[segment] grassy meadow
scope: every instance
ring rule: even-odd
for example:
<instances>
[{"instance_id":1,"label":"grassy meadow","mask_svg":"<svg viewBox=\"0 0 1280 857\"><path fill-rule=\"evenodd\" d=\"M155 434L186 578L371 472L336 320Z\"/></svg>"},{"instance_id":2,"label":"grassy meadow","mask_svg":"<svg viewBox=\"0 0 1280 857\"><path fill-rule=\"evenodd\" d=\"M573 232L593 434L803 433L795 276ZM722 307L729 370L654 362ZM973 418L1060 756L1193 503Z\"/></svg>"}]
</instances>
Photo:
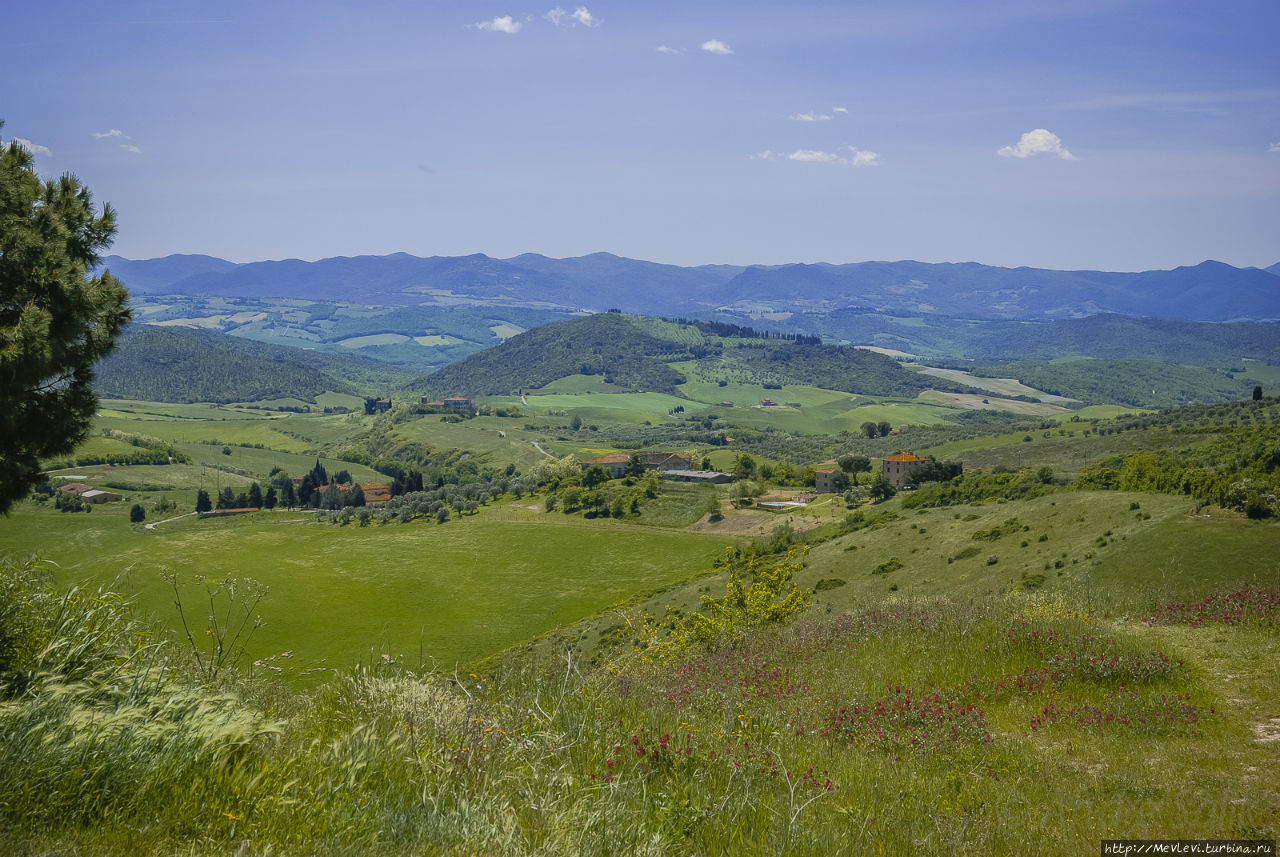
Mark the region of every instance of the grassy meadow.
<instances>
[{"instance_id":1,"label":"grassy meadow","mask_svg":"<svg viewBox=\"0 0 1280 857\"><path fill-rule=\"evenodd\" d=\"M194 578L252 578L271 589L258 610L266 622L254 637L249 653L254 659L292 651L286 665L293 676L320 667L344 670L375 652L413 661L426 657L441 665L468 664L652 591L704 573L726 540L665 531L658 525L643 526L591 521L527 508L530 502L505 499L499 506L440 525L427 521L366 527L318 524L312 512L271 511L229 519L184 518L149 529L128 523L126 504L96 507L90 514L63 514L50 509L20 508L0 529L0 555L31 556L57 563L59 582L114 590L130 594L139 613L154 617L172 633L181 630L171 591L161 573L176 573L185 584L184 597L195 601L201 594ZM675 509L658 508L658 521L681 515L678 503ZM206 607L195 607L202 632Z\"/></svg>"}]
</instances>

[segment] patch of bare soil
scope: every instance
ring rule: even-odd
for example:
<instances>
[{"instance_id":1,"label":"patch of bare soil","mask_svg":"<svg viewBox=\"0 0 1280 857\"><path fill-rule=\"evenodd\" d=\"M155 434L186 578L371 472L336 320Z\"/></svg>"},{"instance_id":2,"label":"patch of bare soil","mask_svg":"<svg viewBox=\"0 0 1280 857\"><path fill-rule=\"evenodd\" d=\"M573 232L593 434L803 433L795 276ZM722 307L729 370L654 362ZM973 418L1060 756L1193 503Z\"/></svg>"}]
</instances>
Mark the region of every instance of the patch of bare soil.
<instances>
[{"instance_id":1,"label":"patch of bare soil","mask_svg":"<svg viewBox=\"0 0 1280 857\"><path fill-rule=\"evenodd\" d=\"M1255 736L1255 740L1259 743L1270 743L1280 741L1280 717L1276 717L1266 721L1260 722L1253 724L1253 729Z\"/></svg>"}]
</instances>

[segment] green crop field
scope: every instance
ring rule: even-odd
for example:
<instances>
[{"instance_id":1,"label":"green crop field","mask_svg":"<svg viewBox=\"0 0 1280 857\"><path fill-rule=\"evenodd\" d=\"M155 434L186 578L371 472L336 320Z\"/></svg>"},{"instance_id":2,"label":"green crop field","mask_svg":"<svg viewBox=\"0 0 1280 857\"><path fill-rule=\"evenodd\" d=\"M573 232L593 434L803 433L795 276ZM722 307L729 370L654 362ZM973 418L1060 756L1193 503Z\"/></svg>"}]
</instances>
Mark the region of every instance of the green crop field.
<instances>
[{"instance_id":1,"label":"green crop field","mask_svg":"<svg viewBox=\"0 0 1280 857\"><path fill-rule=\"evenodd\" d=\"M440 524L422 522L361 528L316 524L311 513L279 511L223 520L185 518L148 531L129 524L124 504L98 507L88 514L66 514L28 507L20 509L0 528L0 556L35 556L56 563L61 583L109 587L132 596L140 613L154 616L173 634L180 629L161 571L177 572L187 583L184 592L202 635L205 624L193 576L254 578L272 589L259 609L266 622L256 635L250 652L256 659L292 650L292 674L316 667L345 668L366 659L371 651L418 659L420 653L443 667L470 663L658 588L705 573L726 541L715 536L696 536L644 526L614 524L531 510L507 500L501 508Z\"/></svg>"},{"instance_id":2,"label":"green crop field","mask_svg":"<svg viewBox=\"0 0 1280 857\"><path fill-rule=\"evenodd\" d=\"M678 397L660 393L605 393L587 392L575 394L567 393L544 394L526 394L529 410L536 414L549 411L564 412L580 416L585 422L595 420L612 423L638 423L648 420L664 419L674 407L688 405L686 401ZM513 404L520 404L517 398Z\"/></svg>"}]
</instances>

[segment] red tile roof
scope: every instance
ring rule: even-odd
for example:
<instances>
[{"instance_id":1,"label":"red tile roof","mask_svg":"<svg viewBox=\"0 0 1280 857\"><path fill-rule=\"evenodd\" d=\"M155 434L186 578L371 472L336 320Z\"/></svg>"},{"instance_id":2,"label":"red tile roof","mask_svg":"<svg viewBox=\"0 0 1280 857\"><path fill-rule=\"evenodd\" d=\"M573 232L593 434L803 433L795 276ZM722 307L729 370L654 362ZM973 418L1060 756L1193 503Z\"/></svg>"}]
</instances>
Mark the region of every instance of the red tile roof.
<instances>
[{"instance_id":1,"label":"red tile roof","mask_svg":"<svg viewBox=\"0 0 1280 857\"><path fill-rule=\"evenodd\" d=\"M923 462L929 460L926 458L922 458L910 453L899 453L883 458L884 461L913 463L911 462Z\"/></svg>"},{"instance_id":2,"label":"red tile roof","mask_svg":"<svg viewBox=\"0 0 1280 857\"><path fill-rule=\"evenodd\" d=\"M615 453L597 457L583 463L588 466L621 463L629 463L630 459L630 455L625 453Z\"/></svg>"},{"instance_id":3,"label":"red tile roof","mask_svg":"<svg viewBox=\"0 0 1280 857\"><path fill-rule=\"evenodd\" d=\"M366 484L361 484L360 487L364 495L366 505L386 502L391 499L390 486L386 484L376 483L370 483Z\"/></svg>"}]
</instances>

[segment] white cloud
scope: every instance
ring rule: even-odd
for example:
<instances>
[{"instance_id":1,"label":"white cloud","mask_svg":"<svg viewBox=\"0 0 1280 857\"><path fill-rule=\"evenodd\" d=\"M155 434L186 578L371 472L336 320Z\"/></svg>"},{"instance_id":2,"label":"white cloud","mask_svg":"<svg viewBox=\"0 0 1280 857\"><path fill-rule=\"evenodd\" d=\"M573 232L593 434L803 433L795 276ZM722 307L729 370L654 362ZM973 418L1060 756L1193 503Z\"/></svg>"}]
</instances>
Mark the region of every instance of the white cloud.
<instances>
[{"instance_id":1,"label":"white cloud","mask_svg":"<svg viewBox=\"0 0 1280 857\"><path fill-rule=\"evenodd\" d=\"M1275 142L1270 145L1269 151L1274 153L1276 152L1280 152L1280 142Z\"/></svg>"},{"instance_id":2,"label":"white cloud","mask_svg":"<svg viewBox=\"0 0 1280 857\"><path fill-rule=\"evenodd\" d=\"M506 16L496 17L490 21L483 21L475 23L472 26L481 30L511 34L516 34L523 28L523 23L514 20L512 16L508 15Z\"/></svg>"},{"instance_id":3,"label":"white cloud","mask_svg":"<svg viewBox=\"0 0 1280 857\"><path fill-rule=\"evenodd\" d=\"M825 114L819 114L812 112L790 115L789 120L806 122L827 121L833 118L829 115Z\"/></svg>"},{"instance_id":4,"label":"white cloud","mask_svg":"<svg viewBox=\"0 0 1280 857\"><path fill-rule=\"evenodd\" d=\"M120 129L111 129L106 132L91 132L91 136L101 139L103 138L122 137L126 137Z\"/></svg>"},{"instance_id":5,"label":"white cloud","mask_svg":"<svg viewBox=\"0 0 1280 857\"><path fill-rule=\"evenodd\" d=\"M729 55L734 53L728 44L718 39L712 39L701 43L700 48L705 51L717 55Z\"/></svg>"},{"instance_id":6,"label":"white cloud","mask_svg":"<svg viewBox=\"0 0 1280 857\"><path fill-rule=\"evenodd\" d=\"M790 153L781 153L765 150L750 156L751 160L787 160L799 162L841 165L857 167L870 166L878 166L880 162L878 153L847 146L848 155L820 150L799 149Z\"/></svg>"},{"instance_id":7,"label":"white cloud","mask_svg":"<svg viewBox=\"0 0 1280 857\"><path fill-rule=\"evenodd\" d=\"M20 147L33 155L53 156L49 148L24 138L13 137L8 145Z\"/></svg>"},{"instance_id":8,"label":"white cloud","mask_svg":"<svg viewBox=\"0 0 1280 857\"><path fill-rule=\"evenodd\" d=\"M841 160L840 156L836 154L817 150L799 149L785 156L790 160L803 162L822 163L835 163Z\"/></svg>"},{"instance_id":9,"label":"white cloud","mask_svg":"<svg viewBox=\"0 0 1280 857\"><path fill-rule=\"evenodd\" d=\"M578 6L572 14L572 18L578 23L586 27L597 27L601 22L591 14L585 6Z\"/></svg>"},{"instance_id":10,"label":"white cloud","mask_svg":"<svg viewBox=\"0 0 1280 857\"><path fill-rule=\"evenodd\" d=\"M655 48L657 52L668 55L679 55L684 53L683 49L676 48L665 45L660 45Z\"/></svg>"},{"instance_id":11,"label":"white cloud","mask_svg":"<svg viewBox=\"0 0 1280 857\"><path fill-rule=\"evenodd\" d=\"M834 113L844 114L847 115L850 111L844 107L836 107L832 109Z\"/></svg>"},{"instance_id":12,"label":"white cloud","mask_svg":"<svg viewBox=\"0 0 1280 857\"><path fill-rule=\"evenodd\" d=\"M133 153L141 153L142 150L137 146L130 143L120 143L120 148Z\"/></svg>"},{"instance_id":13,"label":"white cloud","mask_svg":"<svg viewBox=\"0 0 1280 857\"><path fill-rule=\"evenodd\" d=\"M1063 147L1060 138L1046 129L1035 129L1022 135L1018 143L1013 146L1006 146L999 149L997 154L1002 157L1027 158L1040 155L1049 155L1065 160L1077 160L1079 159Z\"/></svg>"},{"instance_id":14,"label":"white cloud","mask_svg":"<svg viewBox=\"0 0 1280 857\"><path fill-rule=\"evenodd\" d=\"M592 28L599 26L601 22L584 6L579 6L571 13L558 6L546 12L543 18L556 26L576 26L580 24L585 27Z\"/></svg>"}]
</instances>

